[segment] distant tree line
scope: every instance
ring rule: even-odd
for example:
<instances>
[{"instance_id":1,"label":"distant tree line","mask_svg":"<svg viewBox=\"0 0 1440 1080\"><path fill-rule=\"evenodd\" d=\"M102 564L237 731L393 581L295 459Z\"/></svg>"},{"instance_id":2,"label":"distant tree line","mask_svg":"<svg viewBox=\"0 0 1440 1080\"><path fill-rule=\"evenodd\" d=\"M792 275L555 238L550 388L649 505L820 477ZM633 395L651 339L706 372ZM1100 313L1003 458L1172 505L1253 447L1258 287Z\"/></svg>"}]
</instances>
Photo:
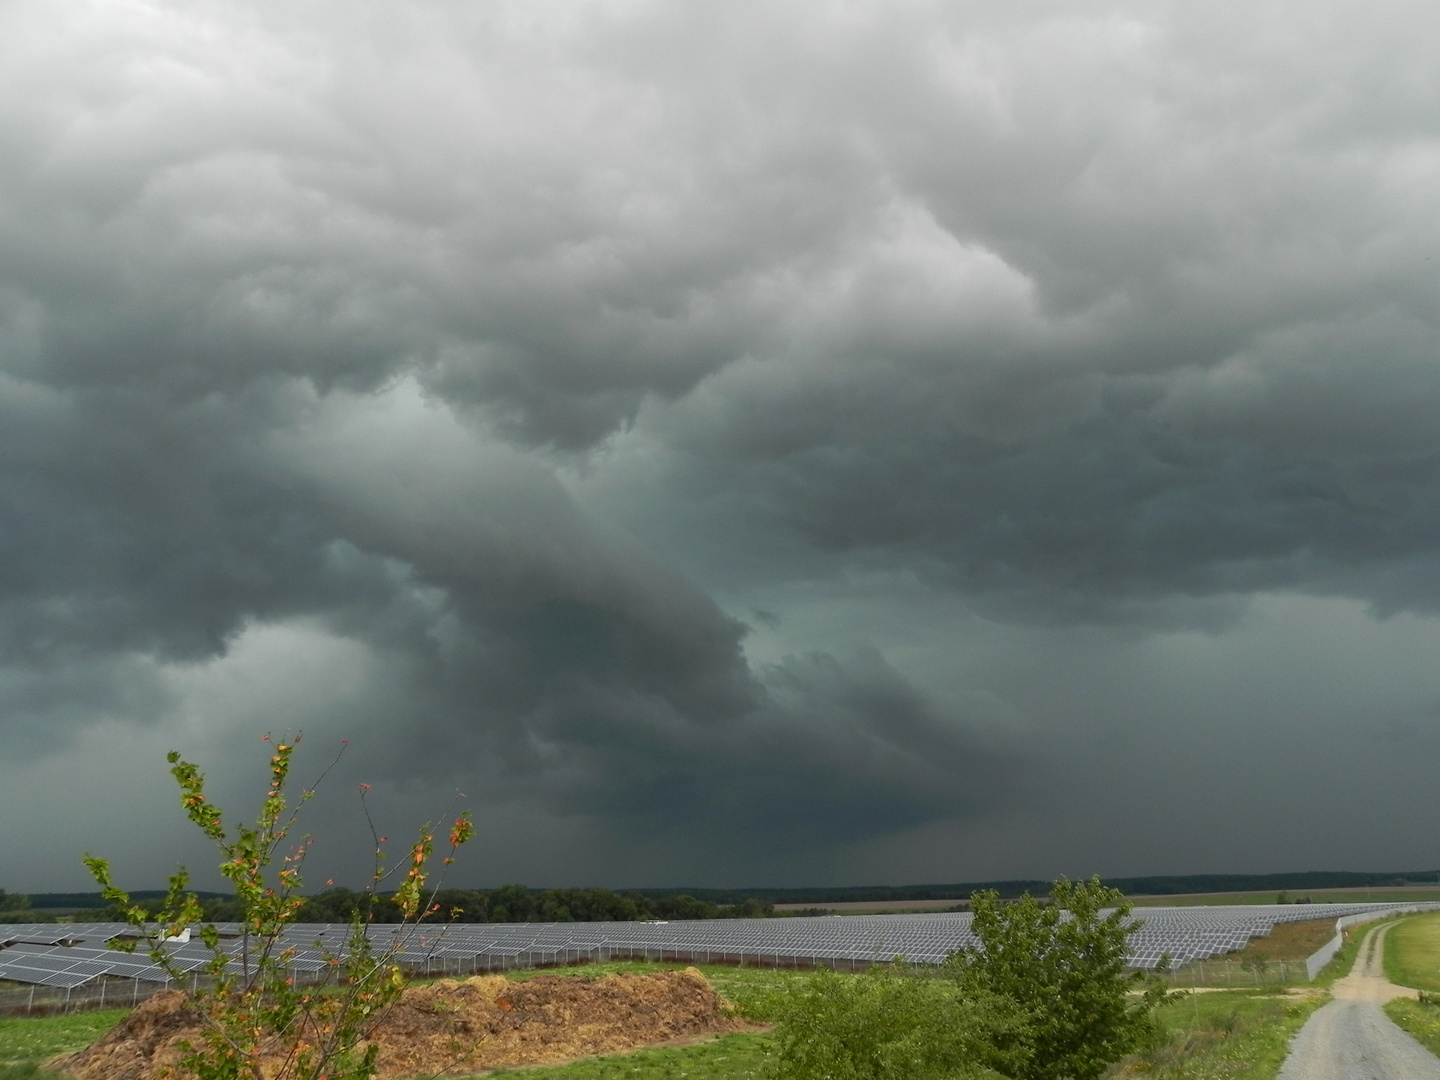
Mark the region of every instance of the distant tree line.
<instances>
[{"instance_id":1,"label":"distant tree line","mask_svg":"<svg viewBox=\"0 0 1440 1080\"><path fill-rule=\"evenodd\" d=\"M493 890L445 890L442 912L458 908L461 922L629 921L772 916L776 904L807 905L807 909L780 913L789 915L822 914L828 910L822 905L857 901L875 903L908 900L956 900L955 911L968 908L968 896L977 891L994 892L1001 900L1041 894L1048 884L1041 881L1013 880L972 884L889 886L728 889L641 889L618 892L605 889L569 889L535 890L514 884ZM1277 902L1304 902L1293 897L1315 889L1440 884L1440 871L1416 871L1400 873L1312 872L1259 875L1200 875L1104 879L1103 884L1127 895L1172 895L1189 893L1278 892ZM57 893L8 896L0 889L0 922L51 922L52 916L38 909L69 909L77 919L112 919L97 893ZM306 921L345 921L359 894L336 888L307 900ZM240 906L221 894L200 892L199 896L210 921L239 921ZM137 902L158 904L163 891L141 891L131 894ZM374 917L388 922L387 902L378 904Z\"/></svg>"},{"instance_id":2,"label":"distant tree line","mask_svg":"<svg viewBox=\"0 0 1440 1080\"><path fill-rule=\"evenodd\" d=\"M29 897L25 895L7 893L5 889L0 889L0 923L11 923L54 922L54 917L34 911Z\"/></svg>"},{"instance_id":3,"label":"distant tree line","mask_svg":"<svg viewBox=\"0 0 1440 1080\"><path fill-rule=\"evenodd\" d=\"M1129 896L1240 892L1306 892L1310 890L1341 888L1374 888L1411 885L1422 886L1440 884L1440 871L1382 872L1313 871L1272 874L1218 874L1102 878L1102 884ZM924 900L966 900L977 891L993 892L1002 899L1015 899L1027 894L1039 896L1048 890L1049 882L1034 878L984 882L887 886L751 888L741 890L696 888L685 890L694 897L721 904L733 904L748 896L775 904L824 905L848 902L879 903ZM660 896L671 890L638 890L648 896Z\"/></svg>"},{"instance_id":4,"label":"distant tree line","mask_svg":"<svg viewBox=\"0 0 1440 1080\"><path fill-rule=\"evenodd\" d=\"M720 904L683 894L654 897L635 892L623 894L602 888L566 888L535 890L522 885L506 885L493 890L443 889L435 895L436 910L428 917L431 921L478 923L528 923L764 918L774 916L774 905L751 897L732 904ZM333 887L305 900L296 918L301 922L348 923L357 910L379 923L401 922L401 912L388 894L375 897L344 887ZM236 899L212 895L199 897L205 920L228 923L244 918L243 904ZM119 918L118 912L107 909L78 911L74 918L104 920ZM156 896L135 901L158 912L164 900Z\"/></svg>"},{"instance_id":5,"label":"distant tree line","mask_svg":"<svg viewBox=\"0 0 1440 1080\"><path fill-rule=\"evenodd\" d=\"M443 889L435 896L436 911L429 917L434 920L473 923L531 923L762 918L774 915L773 904L749 897L735 904L719 904L682 894L655 898L636 892L623 894L602 888L565 888L534 890L521 885L506 885L493 890ZM302 922L346 922L357 909L364 910L369 898L346 888L332 888L306 900L298 916ZM378 897L373 903L373 920L380 922L398 921L398 913L388 897Z\"/></svg>"}]
</instances>

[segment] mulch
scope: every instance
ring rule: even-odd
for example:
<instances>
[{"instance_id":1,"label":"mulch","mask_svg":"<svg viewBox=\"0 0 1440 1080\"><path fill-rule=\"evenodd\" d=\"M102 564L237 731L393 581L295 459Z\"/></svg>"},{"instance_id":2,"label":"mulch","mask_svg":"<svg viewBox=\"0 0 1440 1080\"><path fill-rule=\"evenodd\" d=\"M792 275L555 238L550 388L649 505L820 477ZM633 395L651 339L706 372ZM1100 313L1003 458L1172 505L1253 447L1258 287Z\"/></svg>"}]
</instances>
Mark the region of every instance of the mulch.
<instances>
[{"instance_id":1,"label":"mulch","mask_svg":"<svg viewBox=\"0 0 1440 1080\"><path fill-rule=\"evenodd\" d=\"M697 969L601 977L541 976L520 982L490 975L411 986L386 1013L371 1037L379 1046L379 1080L418 1076L468 1075L493 1068L555 1063L756 1027L736 1017ZM199 1022L179 991L169 991L151 997L88 1049L57 1059L47 1067L77 1080L183 1080L188 1074L177 1065L184 1052L178 1043L198 1035Z\"/></svg>"}]
</instances>

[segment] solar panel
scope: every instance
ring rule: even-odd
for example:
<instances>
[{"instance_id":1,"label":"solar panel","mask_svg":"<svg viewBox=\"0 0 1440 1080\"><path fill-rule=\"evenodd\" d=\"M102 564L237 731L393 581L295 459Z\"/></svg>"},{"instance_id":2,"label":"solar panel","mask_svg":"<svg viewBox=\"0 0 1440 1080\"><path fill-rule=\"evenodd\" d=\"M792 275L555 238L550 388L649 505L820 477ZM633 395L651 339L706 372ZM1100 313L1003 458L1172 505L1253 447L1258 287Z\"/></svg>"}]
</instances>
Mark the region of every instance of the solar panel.
<instances>
[{"instance_id":1,"label":"solar panel","mask_svg":"<svg viewBox=\"0 0 1440 1080\"><path fill-rule=\"evenodd\" d=\"M80 973L19 964L0 964L0 978L23 983L69 989L83 985L96 977L93 973Z\"/></svg>"},{"instance_id":2,"label":"solar panel","mask_svg":"<svg viewBox=\"0 0 1440 1080\"><path fill-rule=\"evenodd\" d=\"M401 960L420 969L467 961L475 967L554 962L574 956L627 955L689 959L848 962L888 961L899 954L914 962L937 963L958 950L978 948L969 913L926 913L922 914L630 923L470 924L400 928L381 924L367 929L376 950L401 946ZM1176 965L1229 953L1287 921L1325 919L1415 906L1371 903L1137 909L1132 916L1138 927L1130 938L1130 964L1135 967L1152 967L1166 954ZM165 982L166 975L142 954L127 954L104 948L107 942L135 931L123 923L8 925L0 942L0 978L34 982L30 975L88 980L96 973ZM296 924L286 930L281 947L295 950L291 963L296 971L319 971L327 965L329 955L343 955L352 928L346 924ZM194 938L189 943L168 945L173 965L185 972L197 971L210 961L210 951ZM246 947L240 924L216 924L224 936L221 949L237 960Z\"/></svg>"}]
</instances>

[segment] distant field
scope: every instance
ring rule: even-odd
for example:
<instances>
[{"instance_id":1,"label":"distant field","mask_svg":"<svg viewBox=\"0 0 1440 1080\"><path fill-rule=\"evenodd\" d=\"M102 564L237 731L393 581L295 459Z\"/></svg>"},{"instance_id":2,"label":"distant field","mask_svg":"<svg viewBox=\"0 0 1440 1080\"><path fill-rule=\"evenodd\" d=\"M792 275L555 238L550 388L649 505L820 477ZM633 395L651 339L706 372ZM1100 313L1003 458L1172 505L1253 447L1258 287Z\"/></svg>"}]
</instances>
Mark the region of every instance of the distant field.
<instances>
[{"instance_id":1,"label":"distant field","mask_svg":"<svg viewBox=\"0 0 1440 1080\"><path fill-rule=\"evenodd\" d=\"M1289 892L1288 902L1308 898L1315 902L1351 903L1417 901L1440 901L1440 884L1426 885L1317 889ZM1128 898L1137 906L1172 906L1274 904L1278 894L1274 891L1261 892L1213 893L1155 896L1136 895Z\"/></svg>"},{"instance_id":2,"label":"distant field","mask_svg":"<svg viewBox=\"0 0 1440 1080\"><path fill-rule=\"evenodd\" d=\"M775 904L775 911L808 911L819 910L843 914L872 914L941 911L952 909L965 901L954 899L924 900L861 901L818 904Z\"/></svg>"},{"instance_id":3,"label":"distant field","mask_svg":"<svg viewBox=\"0 0 1440 1080\"><path fill-rule=\"evenodd\" d=\"M1326 902L1349 903L1363 902L1440 901L1440 884L1423 886L1419 885L1314 889L1289 892L1287 901L1308 898L1317 903ZM930 899L796 904L775 904L776 911L822 910L842 914L867 914L946 911L965 901L954 899ZM1275 891L1155 895L1133 895L1127 898L1136 906L1206 906L1275 904L1279 893Z\"/></svg>"}]
</instances>

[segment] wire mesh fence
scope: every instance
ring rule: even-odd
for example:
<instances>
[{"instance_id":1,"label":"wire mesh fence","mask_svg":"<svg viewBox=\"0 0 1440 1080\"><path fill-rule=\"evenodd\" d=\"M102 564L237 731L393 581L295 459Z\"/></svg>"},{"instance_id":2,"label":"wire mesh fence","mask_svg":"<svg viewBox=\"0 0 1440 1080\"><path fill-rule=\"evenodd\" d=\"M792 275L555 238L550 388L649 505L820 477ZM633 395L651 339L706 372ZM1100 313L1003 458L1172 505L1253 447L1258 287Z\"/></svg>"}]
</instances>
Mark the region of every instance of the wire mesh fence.
<instances>
[{"instance_id":1,"label":"wire mesh fence","mask_svg":"<svg viewBox=\"0 0 1440 1080\"><path fill-rule=\"evenodd\" d=\"M167 984L135 979L110 979L106 978L76 987L58 987L35 985L0 985L0 1015L42 1015L111 1008L131 1008L166 988Z\"/></svg>"},{"instance_id":2,"label":"wire mesh fence","mask_svg":"<svg viewBox=\"0 0 1440 1080\"><path fill-rule=\"evenodd\" d=\"M1222 959L1193 962L1173 971L1161 973L1162 978L1176 988L1235 987L1239 988L1287 985L1294 983L1305 983L1311 980L1304 960L1271 961Z\"/></svg>"}]
</instances>

